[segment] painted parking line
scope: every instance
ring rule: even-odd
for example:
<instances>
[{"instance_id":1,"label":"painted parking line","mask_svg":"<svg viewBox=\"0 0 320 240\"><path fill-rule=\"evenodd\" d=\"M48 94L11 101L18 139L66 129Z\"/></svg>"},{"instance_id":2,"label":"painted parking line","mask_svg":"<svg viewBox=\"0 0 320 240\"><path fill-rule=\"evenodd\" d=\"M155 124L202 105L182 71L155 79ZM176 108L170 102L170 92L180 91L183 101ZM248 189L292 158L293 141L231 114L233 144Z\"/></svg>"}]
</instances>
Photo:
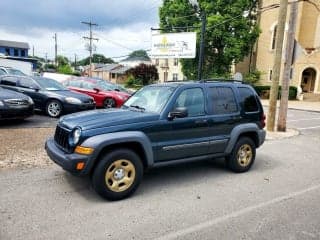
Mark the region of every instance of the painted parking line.
<instances>
[{"instance_id":1,"label":"painted parking line","mask_svg":"<svg viewBox=\"0 0 320 240\"><path fill-rule=\"evenodd\" d=\"M248 207L232 213L198 224L194 225L191 227L179 230L175 232L173 232L156 239L160 240L177 239L175 238L181 237L194 232L200 231L204 229L209 228L215 225L226 221L233 218L236 218L259 209L263 208L289 200L294 199L292 198L298 197L307 193L315 191L320 189L320 184L319 184L300 191L294 192L288 194L256 205Z\"/></svg>"},{"instance_id":2,"label":"painted parking line","mask_svg":"<svg viewBox=\"0 0 320 240\"><path fill-rule=\"evenodd\" d=\"M312 126L312 127L298 128L296 129L301 130L314 129L320 128L320 126Z\"/></svg>"}]
</instances>

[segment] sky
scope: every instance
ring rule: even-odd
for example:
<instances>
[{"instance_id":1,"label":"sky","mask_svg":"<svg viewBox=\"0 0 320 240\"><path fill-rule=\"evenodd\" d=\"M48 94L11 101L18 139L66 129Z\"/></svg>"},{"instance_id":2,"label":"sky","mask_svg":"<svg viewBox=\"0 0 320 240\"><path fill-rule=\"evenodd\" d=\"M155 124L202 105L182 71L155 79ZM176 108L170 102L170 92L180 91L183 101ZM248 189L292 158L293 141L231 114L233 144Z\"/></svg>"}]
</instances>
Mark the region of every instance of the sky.
<instances>
[{"instance_id":1,"label":"sky","mask_svg":"<svg viewBox=\"0 0 320 240\"><path fill-rule=\"evenodd\" d=\"M34 55L45 58L46 54L49 60L54 58L54 46L55 42L53 36L57 32L58 55L64 55L73 61L76 53L78 60L90 55L86 47L88 40L83 39L83 36L89 36L89 29L88 25L81 24L82 21L97 23L99 25L93 27L93 37L100 39L94 42L95 48L95 52L112 58L117 61L122 59L118 57L129 55L132 51L141 49L148 50L151 46L151 27L157 27L159 23L158 10L163 0L55 0L0 0L0 7L1 11L0 18L0 40L6 40L28 42L30 47L29 56L32 56L32 50L34 46Z\"/></svg>"}]
</instances>

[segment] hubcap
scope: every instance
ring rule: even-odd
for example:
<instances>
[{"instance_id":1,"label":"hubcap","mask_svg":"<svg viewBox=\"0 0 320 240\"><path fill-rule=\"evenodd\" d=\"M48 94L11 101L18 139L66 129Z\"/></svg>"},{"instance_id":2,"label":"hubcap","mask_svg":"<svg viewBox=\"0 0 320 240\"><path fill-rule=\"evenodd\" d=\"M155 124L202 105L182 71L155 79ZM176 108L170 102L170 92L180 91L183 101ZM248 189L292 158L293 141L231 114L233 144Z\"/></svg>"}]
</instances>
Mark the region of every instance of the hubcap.
<instances>
[{"instance_id":1,"label":"hubcap","mask_svg":"<svg viewBox=\"0 0 320 240\"><path fill-rule=\"evenodd\" d=\"M107 187L111 190L115 192L121 192L127 190L133 183L135 179L135 168L131 161L123 159L119 160L117 160L112 163L108 168L105 175L105 180Z\"/></svg>"},{"instance_id":2,"label":"hubcap","mask_svg":"<svg viewBox=\"0 0 320 240\"><path fill-rule=\"evenodd\" d=\"M115 106L115 103L113 99L106 99L104 104L105 106L105 108L111 108Z\"/></svg>"},{"instance_id":3,"label":"hubcap","mask_svg":"<svg viewBox=\"0 0 320 240\"><path fill-rule=\"evenodd\" d=\"M60 104L59 104L55 102L51 102L48 106L48 112L50 115L55 117L59 115L61 110Z\"/></svg>"},{"instance_id":4,"label":"hubcap","mask_svg":"<svg viewBox=\"0 0 320 240\"><path fill-rule=\"evenodd\" d=\"M246 144L243 144L239 149L237 155L238 162L240 166L245 167L246 167L251 163L253 154L252 153L252 149L250 145Z\"/></svg>"}]
</instances>

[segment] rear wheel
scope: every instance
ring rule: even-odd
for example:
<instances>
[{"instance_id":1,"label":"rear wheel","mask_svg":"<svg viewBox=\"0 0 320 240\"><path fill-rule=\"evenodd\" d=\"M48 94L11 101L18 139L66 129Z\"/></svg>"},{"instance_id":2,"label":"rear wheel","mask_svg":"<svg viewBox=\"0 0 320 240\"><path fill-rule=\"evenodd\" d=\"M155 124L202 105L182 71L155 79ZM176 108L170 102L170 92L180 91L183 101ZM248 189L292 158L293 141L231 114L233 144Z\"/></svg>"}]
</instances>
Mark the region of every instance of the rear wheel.
<instances>
[{"instance_id":1,"label":"rear wheel","mask_svg":"<svg viewBox=\"0 0 320 240\"><path fill-rule=\"evenodd\" d=\"M57 100L49 100L47 104L46 105L46 113L51 117L52 117L56 118L60 116L62 112L62 104Z\"/></svg>"},{"instance_id":2,"label":"rear wheel","mask_svg":"<svg viewBox=\"0 0 320 240\"><path fill-rule=\"evenodd\" d=\"M106 98L103 103L104 108L112 108L116 107L116 103L114 99L112 98Z\"/></svg>"},{"instance_id":3,"label":"rear wheel","mask_svg":"<svg viewBox=\"0 0 320 240\"><path fill-rule=\"evenodd\" d=\"M110 200L119 200L125 198L129 196L136 190L140 183L142 179L143 173L143 167L140 159L137 154L132 151L128 149L119 149L111 152L106 155L102 158L98 164L95 169L92 177L92 181L93 187L98 194L104 198Z\"/></svg>"},{"instance_id":4,"label":"rear wheel","mask_svg":"<svg viewBox=\"0 0 320 240\"><path fill-rule=\"evenodd\" d=\"M252 139L247 137L241 137L237 142L234 147L231 153L226 159L226 161L228 168L235 172L239 173L248 171L251 167L253 164L255 159L256 149L255 145Z\"/></svg>"}]
</instances>

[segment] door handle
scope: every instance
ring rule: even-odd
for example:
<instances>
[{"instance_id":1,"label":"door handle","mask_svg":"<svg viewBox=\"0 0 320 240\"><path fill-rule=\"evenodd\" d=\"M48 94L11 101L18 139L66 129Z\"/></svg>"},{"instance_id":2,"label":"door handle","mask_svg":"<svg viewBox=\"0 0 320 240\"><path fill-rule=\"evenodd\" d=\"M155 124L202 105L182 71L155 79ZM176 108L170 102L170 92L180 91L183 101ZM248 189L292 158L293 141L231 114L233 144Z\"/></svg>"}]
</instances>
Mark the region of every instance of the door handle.
<instances>
[{"instance_id":1,"label":"door handle","mask_svg":"<svg viewBox=\"0 0 320 240\"><path fill-rule=\"evenodd\" d=\"M26 91L19 89L18 91L22 93L24 93Z\"/></svg>"},{"instance_id":2,"label":"door handle","mask_svg":"<svg viewBox=\"0 0 320 240\"><path fill-rule=\"evenodd\" d=\"M196 119L195 124L206 124L207 122L207 120L206 119L200 119L202 120L197 120Z\"/></svg>"}]
</instances>

